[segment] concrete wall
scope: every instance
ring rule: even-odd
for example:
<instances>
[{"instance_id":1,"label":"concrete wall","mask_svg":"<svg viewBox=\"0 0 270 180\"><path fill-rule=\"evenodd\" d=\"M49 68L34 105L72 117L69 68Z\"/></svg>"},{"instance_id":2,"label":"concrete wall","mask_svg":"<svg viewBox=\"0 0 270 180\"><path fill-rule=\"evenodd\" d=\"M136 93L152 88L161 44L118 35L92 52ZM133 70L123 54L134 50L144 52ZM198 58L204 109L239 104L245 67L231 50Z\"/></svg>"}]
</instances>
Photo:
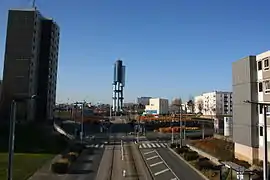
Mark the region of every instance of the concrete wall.
<instances>
[{"instance_id":1,"label":"concrete wall","mask_svg":"<svg viewBox=\"0 0 270 180\"><path fill-rule=\"evenodd\" d=\"M256 78L257 80L256 65L256 56L250 56L233 63L232 69L233 75L233 134L233 138L234 142L248 146L254 147L258 147L258 124L257 107L256 105L244 103L245 100L257 101L257 85Z\"/></svg>"}]
</instances>

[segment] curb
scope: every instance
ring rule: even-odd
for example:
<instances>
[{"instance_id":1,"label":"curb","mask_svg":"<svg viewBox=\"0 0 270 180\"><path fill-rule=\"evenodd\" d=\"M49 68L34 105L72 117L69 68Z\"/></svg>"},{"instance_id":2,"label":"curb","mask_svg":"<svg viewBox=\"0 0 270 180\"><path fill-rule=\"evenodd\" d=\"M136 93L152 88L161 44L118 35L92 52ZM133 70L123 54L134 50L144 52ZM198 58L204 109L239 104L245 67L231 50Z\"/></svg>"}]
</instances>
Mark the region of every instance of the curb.
<instances>
[{"instance_id":1,"label":"curb","mask_svg":"<svg viewBox=\"0 0 270 180\"><path fill-rule=\"evenodd\" d=\"M172 149L169 147L167 148L180 159L184 162L192 169L197 173L204 179L207 180L209 180L205 175L194 167L184 159Z\"/></svg>"}]
</instances>

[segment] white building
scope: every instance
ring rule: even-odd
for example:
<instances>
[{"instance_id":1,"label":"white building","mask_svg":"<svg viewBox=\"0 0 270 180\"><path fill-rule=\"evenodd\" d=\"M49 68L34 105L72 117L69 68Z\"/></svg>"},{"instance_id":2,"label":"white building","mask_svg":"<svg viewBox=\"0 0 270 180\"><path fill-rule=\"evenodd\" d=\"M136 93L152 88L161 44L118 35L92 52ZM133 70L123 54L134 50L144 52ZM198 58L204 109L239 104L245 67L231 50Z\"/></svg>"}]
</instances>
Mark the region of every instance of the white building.
<instances>
[{"instance_id":1,"label":"white building","mask_svg":"<svg viewBox=\"0 0 270 180\"><path fill-rule=\"evenodd\" d=\"M219 115L232 115L232 92L225 92L219 91L215 91L213 92L203 93L203 94L194 98L195 100L195 113L199 113L200 112L204 114L202 115L210 115L214 116Z\"/></svg>"},{"instance_id":2,"label":"white building","mask_svg":"<svg viewBox=\"0 0 270 180\"><path fill-rule=\"evenodd\" d=\"M145 113L148 114L168 114L169 110L169 103L168 99L155 98L151 98L150 100L149 98L149 105L146 105L145 108Z\"/></svg>"},{"instance_id":3,"label":"white building","mask_svg":"<svg viewBox=\"0 0 270 180\"><path fill-rule=\"evenodd\" d=\"M256 102L263 102L267 103L270 102L270 51L267 51L257 55L250 55L237 61L233 63L232 67L233 91L235 97L238 97L233 99L234 103L233 110L233 130L234 152L236 158L247 161L253 163L259 160L263 160L264 156L264 137L265 139L264 128L266 125L267 129L267 147L268 155L270 152L270 123L269 108L267 111L267 124L264 123L264 110L262 105L251 103L244 103L244 101L249 100ZM268 161L270 161L270 156L268 156Z\"/></svg>"}]
</instances>

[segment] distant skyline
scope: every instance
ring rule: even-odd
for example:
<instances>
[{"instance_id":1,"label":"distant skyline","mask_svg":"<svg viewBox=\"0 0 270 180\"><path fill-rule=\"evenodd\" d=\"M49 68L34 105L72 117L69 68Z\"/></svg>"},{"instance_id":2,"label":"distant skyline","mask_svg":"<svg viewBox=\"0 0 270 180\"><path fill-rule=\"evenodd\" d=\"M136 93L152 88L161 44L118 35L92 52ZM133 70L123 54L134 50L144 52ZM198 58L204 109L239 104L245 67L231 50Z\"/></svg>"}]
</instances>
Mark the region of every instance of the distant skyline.
<instances>
[{"instance_id":1,"label":"distant skyline","mask_svg":"<svg viewBox=\"0 0 270 180\"><path fill-rule=\"evenodd\" d=\"M104 1L89 0L67 1L37 0L37 7L43 15L51 17L59 24L61 33L60 42L59 65L57 91L57 102L61 102L85 100L93 102L112 103L113 64L118 59L122 59L126 67L126 86L124 92L125 102L135 102L137 97L146 96L167 98L170 100L175 97L180 97L185 100L192 96L216 90L225 91L231 91L232 87L231 81L232 77L231 72L232 62L249 55L256 55L269 49L270 38L269 34L270 30L268 9L270 2L266 0L257 1L248 1L240 0L236 1L196 0L171 0L169 4L162 0L145 0L129 1L124 0ZM8 9L13 8L29 8L32 3L28 0L0 0L0 68L2 77Z\"/></svg>"}]
</instances>

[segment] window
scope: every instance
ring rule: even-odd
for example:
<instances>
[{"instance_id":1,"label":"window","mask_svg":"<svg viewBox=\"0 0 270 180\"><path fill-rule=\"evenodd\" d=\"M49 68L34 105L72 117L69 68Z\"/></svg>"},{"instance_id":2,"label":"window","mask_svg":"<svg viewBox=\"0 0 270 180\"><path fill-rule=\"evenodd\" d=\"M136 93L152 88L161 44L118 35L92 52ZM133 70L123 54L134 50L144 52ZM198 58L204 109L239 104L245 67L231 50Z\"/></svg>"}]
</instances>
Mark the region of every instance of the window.
<instances>
[{"instance_id":1,"label":"window","mask_svg":"<svg viewBox=\"0 0 270 180\"><path fill-rule=\"evenodd\" d=\"M258 70L262 70L262 61L259 61L258 64Z\"/></svg>"},{"instance_id":2,"label":"window","mask_svg":"<svg viewBox=\"0 0 270 180\"><path fill-rule=\"evenodd\" d=\"M260 131L259 129L260 136L263 136L263 128L264 127L260 126Z\"/></svg>"},{"instance_id":3,"label":"window","mask_svg":"<svg viewBox=\"0 0 270 180\"><path fill-rule=\"evenodd\" d=\"M270 93L270 81L268 80L264 82L265 88L265 93Z\"/></svg>"},{"instance_id":4,"label":"window","mask_svg":"<svg viewBox=\"0 0 270 180\"><path fill-rule=\"evenodd\" d=\"M262 114L263 114L263 105L259 105L259 113Z\"/></svg>"},{"instance_id":5,"label":"window","mask_svg":"<svg viewBox=\"0 0 270 180\"><path fill-rule=\"evenodd\" d=\"M262 82L259 82L259 92L262 92L263 90L263 86Z\"/></svg>"},{"instance_id":6,"label":"window","mask_svg":"<svg viewBox=\"0 0 270 180\"><path fill-rule=\"evenodd\" d=\"M264 70L269 70L269 61L270 60L266 59L264 61Z\"/></svg>"}]
</instances>

